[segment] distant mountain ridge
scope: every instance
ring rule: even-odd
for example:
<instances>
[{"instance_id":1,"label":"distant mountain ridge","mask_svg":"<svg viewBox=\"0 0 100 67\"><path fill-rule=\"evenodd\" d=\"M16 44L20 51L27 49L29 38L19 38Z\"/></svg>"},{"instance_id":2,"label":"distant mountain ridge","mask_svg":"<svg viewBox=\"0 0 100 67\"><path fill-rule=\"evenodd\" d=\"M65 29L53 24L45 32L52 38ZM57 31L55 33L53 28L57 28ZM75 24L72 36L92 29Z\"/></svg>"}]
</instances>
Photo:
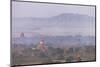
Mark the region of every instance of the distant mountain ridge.
<instances>
[{"instance_id":1,"label":"distant mountain ridge","mask_svg":"<svg viewBox=\"0 0 100 67\"><path fill-rule=\"evenodd\" d=\"M75 34L76 36L78 31L79 34L80 32L85 33L88 35L92 34L93 35L92 33L94 32L95 24L95 17L85 15L75 14L68 13L65 13L55 16L43 18L41 17L42 18L36 17L38 18L34 17L29 17L17 18L13 18L12 21L13 22L15 23L13 24L12 25L15 30L12 31L19 32L23 32L23 30L27 32L35 31L39 30L37 31L41 31L41 29L45 30L49 30L50 29L54 31L53 28L57 27L55 28L63 30L61 29L73 29L70 31L66 30L66 32L71 32ZM88 30L89 32L91 29L91 33L88 34ZM77 32L73 32L74 28ZM82 31L83 30L85 31Z\"/></svg>"},{"instance_id":2,"label":"distant mountain ridge","mask_svg":"<svg viewBox=\"0 0 100 67\"><path fill-rule=\"evenodd\" d=\"M95 29L95 25L94 21L95 23L95 18L90 16L77 14L65 13L55 16L43 18L33 17L19 18L15 18L11 19L14 21L12 22L15 22L13 26L16 30L18 27L19 31L21 28L22 30L18 32L22 32L24 27L24 30L29 30L29 32L32 31L34 32L36 30L41 30L42 28L45 29L46 32L46 28L48 31L51 27L53 30L53 26L55 29L55 25L57 28L70 28L68 29L72 28L76 28L81 30L76 30L76 32L83 32L81 31L83 30L87 30L83 28L85 28L90 26L91 30L94 26ZM47 44L49 43L50 44L56 44L56 46L60 44L64 45L68 44L66 45L77 44L86 45L91 44L95 45L95 37L89 36L73 36L75 37L71 36L64 35L62 36L45 36L44 39ZM32 44L38 44L41 39L39 34L37 34L35 35L34 33L34 37L17 38L15 38L11 39L14 40L11 42L15 43L19 43ZM14 26L15 25L17 25L18 23L18 26ZM82 30L81 29L82 27Z\"/></svg>"},{"instance_id":3,"label":"distant mountain ridge","mask_svg":"<svg viewBox=\"0 0 100 67\"><path fill-rule=\"evenodd\" d=\"M95 18L91 16L78 14L68 13L62 13L64 14L55 15L57 16L45 17L29 17L15 18L12 19L18 19L16 20L21 19L26 19L39 20L43 20L41 21L46 20L50 20L48 21L53 20L57 20L55 19L59 20L63 19L61 20L73 21L71 20L76 21L74 20L81 21L81 20L88 21L94 21Z\"/></svg>"}]
</instances>

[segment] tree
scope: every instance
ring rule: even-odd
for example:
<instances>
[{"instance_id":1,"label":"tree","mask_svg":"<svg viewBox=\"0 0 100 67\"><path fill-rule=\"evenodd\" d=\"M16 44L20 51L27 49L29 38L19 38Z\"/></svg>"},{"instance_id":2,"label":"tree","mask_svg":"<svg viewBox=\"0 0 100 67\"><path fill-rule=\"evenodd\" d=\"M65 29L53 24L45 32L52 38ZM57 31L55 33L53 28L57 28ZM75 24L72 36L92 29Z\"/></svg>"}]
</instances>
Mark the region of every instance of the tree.
<instances>
[{"instance_id":1,"label":"tree","mask_svg":"<svg viewBox=\"0 0 100 67\"><path fill-rule=\"evenodd\" d=\"M73 62L74 58L71 56L69 56L66 60L66 62Z\"/></svg>"}]
</instances>

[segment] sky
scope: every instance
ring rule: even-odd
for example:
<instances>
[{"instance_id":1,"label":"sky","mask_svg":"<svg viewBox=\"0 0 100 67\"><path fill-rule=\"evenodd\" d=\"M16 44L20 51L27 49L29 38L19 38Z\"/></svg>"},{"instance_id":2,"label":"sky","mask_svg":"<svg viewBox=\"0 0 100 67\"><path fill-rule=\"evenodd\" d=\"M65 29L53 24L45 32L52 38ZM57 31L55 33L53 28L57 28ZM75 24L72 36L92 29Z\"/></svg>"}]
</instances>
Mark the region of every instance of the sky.
<instances>
[{"instance_id":1,"label":"sky","mask_svg":"<svg viewBox=\"0 0 100 67\"><path fill-rule=\"evenodd\" d=\"M43 22L43 24L39 22L38 23L30 21L29 22L27 21L21 21L23 20L19 21L17 19L17 21L14 19L19 18L33 18L31 17L40 18L48 18L59 15L64 13L68 13L77 14L84 15L92 17L95 17L95 7L91 6L84 6L70 5L66 5L54 4L38 3L22 2L12 2L12 28L13 36L18 36L20 32L22 32L26 33L26 36L32 36L34 31L35 33L39 34L42 33L44 35L48 35L59 36L64 35L62 36L69 35L75 35L83 33L81 34L84 35L95 35L95 24L94 20L92 24L91 22L89 26L89 23L87 22L84 23L88 23L87 27L86 25L84 25L81 27L77 25L74 27L73 28L73 24L69 27L65 26L64 28L62 25L53 25L53 24L49 27L48 28L48 23L44 23L46 24L45 26ZM33 30L35 29L33 28L39 28L37 29ZM68 24L66 23L65 23L66 25ZM81 25L80 23L79 25ZM87 28L84 28L85 27ZM29 33L30 32L32 33Z\"/></svg>"},{"instance_id":2,"label":"sky","mask_svg":"<svg viewBox=\"0 0 100 67\"><path fill-rule=\"evenodd\" d=\"M39 3L24 2L12 2L12 13L13 17L48 17L58 15L62 13L74 13L87 15L91 16L95 16L95 7L85 6L81 6L71 5L67 5L53 4Z\"/></svg>"}]
</instances>

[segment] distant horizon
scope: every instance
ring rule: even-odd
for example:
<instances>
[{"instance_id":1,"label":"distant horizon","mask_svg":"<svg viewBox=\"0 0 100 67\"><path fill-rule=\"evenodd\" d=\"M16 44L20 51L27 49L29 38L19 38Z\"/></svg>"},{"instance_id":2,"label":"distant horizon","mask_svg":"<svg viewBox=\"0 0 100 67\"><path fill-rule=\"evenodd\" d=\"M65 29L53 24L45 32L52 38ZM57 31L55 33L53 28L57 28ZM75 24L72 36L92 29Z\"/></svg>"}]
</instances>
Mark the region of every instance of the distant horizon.
<instances>
[{"instance_id":1,"label":"distant horizon","mask_svg":"<svg viewBox=\"0 0 100 67\"><path fill-rule=\"evenodd\" d=\"M12 17L13 19L22 18L51 18L57 16L64 14L75 14L77 13L60 13L60 14L47 17L41 17L33 16L21 17ZM82 14L77 14L78 15L88 16L91 17L95 18L95 16L91 16Z\"/></svg>"},{"instance_id":2,"label":"distant horizon","mask_svg":"<svg viewBox=\"0 0 100 67\"><path fill-rule=\"evenodd\" d=\"M37 34L36 33L34 34L30 33L26 32L28 33L23 32L21 32L19 33L13 33L12 39L13 38L19 38L21 34L22 33L24 33L24 36L27 37L38 37L36 36L41 37L47 37L45 36L51 37L64 36L72 36L73 37L78 36L87 37L87 36L91 37L95 37L95 35L83 35L79 34L73 35L59 35L53 36L55 35L49 35ZM27 33L29 34L31 35L27 35ZM17 36L15 35L17 34Z\"/></svg>"}]
</instances>

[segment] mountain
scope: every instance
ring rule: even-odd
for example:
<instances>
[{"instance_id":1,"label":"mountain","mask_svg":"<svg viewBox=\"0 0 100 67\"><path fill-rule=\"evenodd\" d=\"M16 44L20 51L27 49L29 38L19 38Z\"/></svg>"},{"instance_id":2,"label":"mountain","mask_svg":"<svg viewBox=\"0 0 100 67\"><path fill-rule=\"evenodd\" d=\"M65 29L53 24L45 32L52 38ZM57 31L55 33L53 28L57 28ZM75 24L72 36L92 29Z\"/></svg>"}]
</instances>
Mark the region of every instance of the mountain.
<instances>
[{"instance_id":1,"label":"mountain","mask_svg":"<svg viewBox=\"0 0 100 67\"><path fill-rule=\"evenodd\" d=\"M75 22L82 21L86 21L90 22L94 21L94 17L89 16L85 15L76 14L68 13L64 13L56 16L51 17L50 20L52 20L52 19L60 21L65 20L65 22L67 21L70 22L68 21L73 22L77 21Z\"/></svg>"},{"instance_id":2,"label":"mountain","mask_svg":"<svg viewBox=\"0 0 100 67\"><path fill-rule=\"evenodd\" d=\"M39 33L44 32L42 33L46 33L50 32L48 33L54 32L53 34L55 35L60 34L58 33L65 35L63 36L67 35L76 35L81 32L82 33L84 33L81 35L94 35L95 29L95 18L91 16L76 14L68 13L65 13L55 16L42 18L38 17L29 17L17 18L13 18L12 21L13 23L12 24L13 32L33 32L31 31L35 32L35 31L37 32L38 30ZM55 32L55 30L58 30L58 29L60 30ZM69 34L68 33L69 31Z\"/></svg>"},{"instance_id":3,"label":"mountain","mask_svg":"<svg viewBox=\"0 0 100 67\"><path fill-rule=\"evenodd\" d=\"M76 14L68 13L65 13L55 16L42 18L38 17L29 17L17 18L13 18L12 20L13 24L12 22L12 29L13 27L12 31L15 32L34 32L37 34L34 34L34 37L16 38L11 39L13 40L13 43L31 44L38 44L40 42L41 38L40 37L42 36L38 34L43 33L44 33L44 39L47 44L51 44L55 45L54 44L57 46L58 45L74 45L72 44L76 45L75 44L87 45L92 44L90 45L95 45L95 37L93 37L96 34L94 34L95 30L95 17L84 15ZM74 35L78 35L78 33L82 36L73 36ZM50 33L51 35L47 36L49 35L46 33ZM28 35L30 34L26 34L26 36ZM85 35L89 35L91 36L87 36ZM51 36L52 34L54 36ZM69 36L70 34L71 36ZM92 37L91 34L92 35L93 35ZM39 33L36 33L37 32ZM82 33L84 34L81 34Z\"/></svg>"},{"instance_id":4,"label":"mountain","mask_svg":"<svg viewBox=\"0 0 100 67\"><path fill-rule=\"evenodd\" d=\"M94 22L95 21L95 17L90 16L86 15L77 14L69 13L64 13L56 16L48 17L42 17L44 18L40 17L27 17L17 18L13 18L13 20L24 21L30 21L28 22L32 21L37 22L41 21L42 23L42 21L47 22L52 22L50 21L54 22L53 21L61 22L59 21L63 22L67 22L65 23L69 22L67 23L72 22L78 22L76 23L81 22Z\"/></svg>"}]
</instances>

